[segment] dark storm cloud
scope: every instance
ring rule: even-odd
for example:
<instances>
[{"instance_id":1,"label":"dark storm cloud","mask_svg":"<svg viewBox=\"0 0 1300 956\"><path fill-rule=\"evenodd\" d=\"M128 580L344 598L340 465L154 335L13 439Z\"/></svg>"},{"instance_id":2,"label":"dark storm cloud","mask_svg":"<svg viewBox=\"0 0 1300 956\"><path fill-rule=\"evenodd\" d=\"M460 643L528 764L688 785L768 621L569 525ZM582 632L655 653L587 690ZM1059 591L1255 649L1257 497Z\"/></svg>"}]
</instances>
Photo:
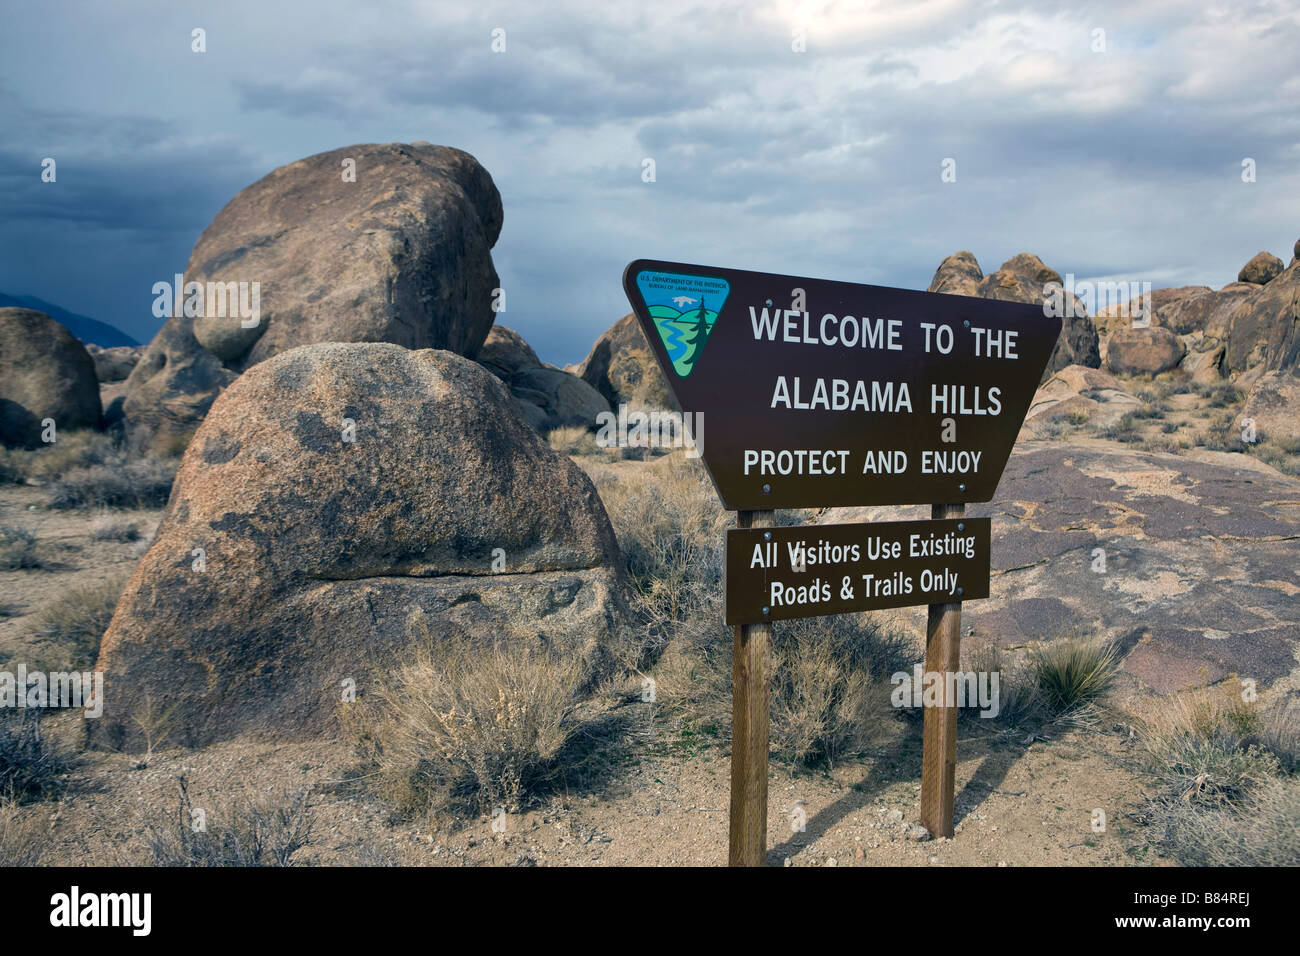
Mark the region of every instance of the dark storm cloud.
<instances>
[{"instance_id":1,"label":"dark storm cloud","mask_svg":"<svg viewBox=\"0 0 1300 956\"><path fill-rule=\"evenodd\" d=\"M202 229L234 192L285 162L350 143L424 139L468 149L488 167L503 194L507 221L494 256L510 301L502 322L520 330L544 358L561 363L579 358L603 329L628 309L617 280L626 261L646 255L924 288L942 257L969 247L989 272L1015 252L1034 251L1060 272L1222 285L1261 247L1285 255L1300 228L1300 81L1296 69L1300 19L1289 2L1228 3L1202 9L1176 2L1004 3L953 0L611 4L414 3L374 9L336 1L269 7L239 0L200 14L122 0L109 11L89 4L51 33L48 13L20 8L11 15L5 102L20 104L0 146L0 291L35 294L148 334L135 297L146 281L179 268ZM59 158L58 190L41 188L38 161L47 154ZM189 29L207 27L210 53L190 55ZM1244 157L1258 162L1258 183L1240 182ZM944 158L957 161L957 183L939 180ZM496 28L505 29L505 53L490 49ZM645 159L655 160L655 182L641 181Z\"/></svg>"}]
</instances>

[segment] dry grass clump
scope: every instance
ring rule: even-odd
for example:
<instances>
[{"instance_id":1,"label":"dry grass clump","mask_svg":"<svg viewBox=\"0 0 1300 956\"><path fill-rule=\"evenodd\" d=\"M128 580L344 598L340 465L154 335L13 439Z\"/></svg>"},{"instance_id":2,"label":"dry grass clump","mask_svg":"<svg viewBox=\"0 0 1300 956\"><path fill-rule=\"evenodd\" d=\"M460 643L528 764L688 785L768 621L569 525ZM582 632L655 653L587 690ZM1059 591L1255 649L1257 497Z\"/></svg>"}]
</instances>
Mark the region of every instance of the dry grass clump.
<instances>
[{"instance_id":1,"label":"dry grass clump","mask_svg":"<svg viewBox=\"0 0 1300 956\"><path fill-rule=\"evenodd\" d=\"M619 542L635 594L636 607L653 632L649 643L660 648L678 627L693 628L705 623L701 618L715 613L722 586L725 534L735 519L722 509L701 461L673 454L635 473L597 476L597 486ZM721 622L721 613L711 618Z\"/></svg>"},{"instance_id":2,"label":"dry grass clump","mask_svg":"<svg viewBox=\"0 0 1300 956\"><path fill-rule=\"evenodd\" d=\"M158 507L166 502L180 459L172 455L157 456L132 448L117 435L90 430L60 432L56 441L36 449L0 449L0 482L24 483L30 482L46 486L50 494L50 506L56 508L103 507Z\"/></svg>"},{"instance_id":3,"label":"dry grass clump","mask_svg":"<svg viewBox=\"0 0 1300 956\"><path fill-rule=\"evenodd\" d=\"M876 746L883 738L890 722L898 717L890 699L892 674L908 669L916 658L915 648L907 640L870 619L868 615L841 615L775 623L771 665L771 742L775 755L803 765L832 765L837 761Z\"/></svg>"},{"instance_id":4,"label":"dry grass clump","mask_svg":"<svg viewBox=\"0 0 1300 956\"><path fill-rule=\"evenodd\" d=\"M1205 690L1166 699L1140 718L1139 736L1148 770L1157 776L1162 791L1187 803L1220 807L1239 801L1254 785L1277 775L1283 769L1278 756L1258 734L1264 727L1263 715L1256 704L1245 703L1230 693ZM1275 742L1283 739L1275 730Z\"/></svg>"},{"instance_id":5,"label":"dry grass clump","mask_svg":"<svg viewBox=\"0 0 1300 956\"><path fill-rule=\"evenodd\" d=\"M959 719L973 721L977 724L997 724L1016 727L1041 718L1043 710L1040 700L1038 679L1034 668L1024 659L1007 659L996 641L963 641L962 654L962 669L967 672L998 674L997 713L995 717L982 717L980 709L969 707L959 710Z\"/></svg>"},{"instance_id":6,"label":"dry grass clump","mask_svg":"<svg viewBox=\"0 0 1300 956\"><path fill-rule=\"evenodd\" d=\"M24 810L16 800L0 795L0 867L20 867L37 865L44 853L47 828L39 819Z\"/></svg>"},{"instance_id":7,"label":"dry grass clump","mask_svg":"<svg viewBox=\"0 0 1300 956\"><path fill-rule=\"evenodd\" d=\"M59 791L62 785L61 776L68 766L68 759L62 751L43 735L41 727L43 711L36 709L6 709L0 709L0 798L21 802L46 798Z\"/></svg>"},{"instance_id":8,"label":"dry grass clump","mask_svg":"<svg viewBox=\"0 0 1300 956\"><path fill-rule=\"evenodd\" d=\"M372 699L348 706L355 710L345 716L383 796L407 814L484 812L500 806L513 812L524 806L558 776L560 754L579 729L578 707L587 674L580 658L555 652L537 640L509 634L488 648L456 639L436 640L425 631L406 654L373 683L378 689Z\"/></svg>"},{"instance_id":9,"label":"dry grass clump","mask_svg":"<svg viewBox=\"0 0 1300 956\"><path fill-rule=\"evenodd\" d=\"M1300 437L1295 438L1277 437L1263 435L1259 441L1248 445L1249 453L1285 474L1300 476Z\"/></svg>"},{"instance_id":10,"label":"dry grass clump","mask_svg":"<svg viewBox=\"0 0 1300 956\"><path fill-rule=\"evenodd\" d=\"M1037 699L1049 716L1056 719L1083 718L1103 704L1118 672L1120 654L1113 643L1095 639L1065 637L1036 645L1030 649L1029 665L1033 673Z\"/></svg>"},{"instance_id":11,"label":"dry grass clump","mask_svg":"<svg viewBox=\"0 0 1300 956\"><path fill-rule=\"evenodd\" d=\"M770 658L770 740L772 753L778 758L807 766L826 766L874 747L890 732L890 725L899 715L890 702L892 674L911 668L917 650L906 640L863 615L842 615L774 623ZM668 645L654 670L658 704L685 742L729 737L731 729L733 629L721 625L721 616L712 631L701 627L680 635Z\"/></svg>"},{"instance_id":12,"label":"dry grass clump","mask_svg":"<svg viewBox=\"0 0 1300 956\"><path fill-rule=\"evenodd\" d=\"M176 459L148 458L131 461L120 460L66 471L56 480L50 483L50 507L62 509L90 507L126 507L149 508L165 506L179 464Z\"/></svg>"},{"instance_id":13,"label":"dry grass clump","mask_svg":"<svg viewBox=\"0 0 1300 956\"><path fill-rule=\"evenodd\" d=\"M197 814L188 793L184 776L178 779L180 792L177 813L163 824L149 823L144 837L151 864L164 867L249 866L293 866L295 853L311 844L314 815L308 804L306 791L237 798L227 806L204 808Z\"/></svg>"},{"instance_id":14,"label":"dry grass clump","mask_svg":"<svg viewBox=\"0 0 1300 956\"><path fill-rule=\"evenodd\" d=\"M1161 843L1181 864L1189 866L1300 866L1300 781L1293 777L1269 779L1250 794L1233 810L1196 808L1170 802L1158 817L1162 828Z\"/></svg>"},{"instance_id":15,"label":"dry grass clump","mask_svg":"<svg viewBox=\"0 0 1300 956\"><path fill-rule=\"evenodd\" d=\"M1115 422L1099 430L1100 436L1110 440L1126 443L1135 443L1142 441L1142 433L1138 425L1138 416L1134 413L1126 413Z\"/></svg>"},{"instance_id":16,"label":"dry grass clump","mask_svg":"<svg viewBox=\"0 0 1300 956\"><path fill-rule=\"evenodd\" d=\"M4 476L2 480L18 483L29 481L45 483L73 470L101 464L114 460L119 454L118 444L111 435L93 430L71 430L58 433L56 441L34 449L12 448L0 449L0 475Z\"/></svg>"},{"instance_id":17,"label":"dry grass clump","mask_svg":"<svg viewBox=\"0 0 1300 956\"><path fill-rule=\"evenodd\" d=\"M723 623L725 532L734 525L734 518L722 509L701 462L673 454L634 474L597 474L597 485L618 538L635 592L635 607L646 627L646 661L632 663L649 669L656 683L656 711L669 722L683 744L730 736L733 631ZM907 643L860 614L776 623L771 656L771 742L775 755L799 763L829 763L869 746L893 711L888 699L892 672L909 667L916 657ZM785 523L810 523L810 514L782 515Z\"/></svg>"},{"instance_id":18,"label":"dry grass clump","mask_svg":"<svg viewBox=\"0 0 1300 956\"><path fill-rule=\"evenodd\" d=\"M557 452L572 456L597 456L601 451L591 430L582 426L562 426L548 431L546 438L548 445Z\"/></svg>"},{"instance_id":19,"label":"dry grass clump","mask_svg":"<svg viewBox=\"0 0 1300 956\"><path fill-rule=\"evenodd\" d=\"M42 609L36 617L32 635L41 653L40 667L47 670L84 669L91 667L97 658L100 640L111 622L115 608L127 580L119 576L95 584L70 588Z\"/></svg>"},{"instance_id":20,"label":"dry grass clump","mask_svg":"<svg viewBox=\"0 0 1300 956\"><path fill-rule=\"evenodd\" d=\"M113 541L127 543L139 541L142 536L139 526L134 522L114 516L111 512L105 511L96 518L91 524L90 533L92 539L98 541Z\"/></svg>"},{"instance_id":21,"label":"dry grass clump","mask_svg":"<svg viewBox=\"0 0 1300 956\"><path fill-rule=\"evenodd\" d=\"M0 525L0 570L39 569L45 565L39 553L37 539L34 533L14 525Z\"/></svg>"},{"instance_id":22,"label":"dry grass clump","mask_svg":"<svg viewBox=\"0 0 1300 956\"><path fill-rule=\"evenodd\" d=\"M1241 695L1231 689L1206 689L1161 701L1138 720L1143 765L1155 782L1155 790L1138 813L1151 830L1147 840L1186 865L1295 865L1300 862L1300 781L1294 776L1300 749L1300 705L1284 700L1268 708L1241 700Z\"/></svg>"}]
</instances>

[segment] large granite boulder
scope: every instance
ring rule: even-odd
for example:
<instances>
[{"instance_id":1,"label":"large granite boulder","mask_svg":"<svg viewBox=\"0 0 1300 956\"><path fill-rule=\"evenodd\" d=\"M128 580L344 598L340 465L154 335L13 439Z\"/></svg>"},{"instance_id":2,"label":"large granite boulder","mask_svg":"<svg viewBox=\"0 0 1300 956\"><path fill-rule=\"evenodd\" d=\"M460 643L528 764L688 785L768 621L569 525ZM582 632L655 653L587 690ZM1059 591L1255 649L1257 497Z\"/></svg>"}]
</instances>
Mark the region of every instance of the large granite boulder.
<instances>
[{"instance_id":1,"label":"large granite boulder","mask_svg":"<svg viewBox=\"0 0 1300 956\"><path fill-rule=\"evenodd\" d=\"M668 384L662 373L634 314L628 314L618 321L597 340L587 358L581 364L565 369L577 375L597 390L614 409L625 402L630 408L680 410Z\"/></svg>"},{"instance_id":2,"label":"large granite boulder","mask_svg":"<svg viewBox=\"0 0 1300 956\"><path fill-rule=\"evenodd\" d=\"M1075 416L1085 416L1088 424L1099 427L1105 427L1115 424L1126 414L1137 412L1144 406L1140 399L1125 390L1119 381L1103 370L1073 365L1054 373L1036 392L1026 415L1023 437L1035 437L1046 424Z\"/></svg>"},{"instance_id":3,"label":"large granite boulder","mask_svg":"<svg viewBox=\"0 0 1300 956\"><path fill-rule=\"evenodd\" d=\"M1300 439L1300 370L1293 369L1284 371L1272 371L1261 376L1253 385L1247 397L1241 417L1255 420L1258 441L1265 442L1294 442Z\"/></svg>"},{"instance_id":4,"label":"large granite boulder","mask_svg":"<svg viewBox=\"0 0 1300 956\"><path fill-rule=\"evenodd\" d=\"M505 326L495 325L480 350L476 360L504 382L519 403L525 417L534 428L543 431L566 425L578 425L590 428L596 426L596 418L600 413L610 411L609 403L596 389L574 374L541 362L522 336Z\"/></svg>"},{"instance_id":5,"label":"large granite boulder","mask_svg":"<svg viewBox=\"0 0 1300 956\"><path fill-rule=\"evenodd\" d=\"M42 443L43 419L53 419L55 426L55 439L59 430L99 426L102 411L94 363L84 346L62 325L41 312L24 308L0 308L0 443L11 446L34 447Z\"/></svg>"},{"instance_id":6,"label":"large granite boulder","mask_svg":"<svg viewBox=\"0 0 1300 956\"><path fill-rule=\"evenodd\" d=\"M200 315L188 315L178 306L130 378L123 409L128 428L153 435L164 429L162 444L184 439L197 425L218 392L242 371L289 348L320 342L390 342L414 349L438 348L473 357L493 324L494 291L500 284L489 253L504 220L500 196L487 171L469 154L442 145L392 143L348 146L280 167L239 193L221 211L197 241L184 274L185 283L198 282L204 291ZM257 283L257 317L252 317L253 283ZM180 301L190 304L193 292L186 290Z\"/></svg>"},{"instance_id":7,"label":"large granite boulder","mask_svg":"<svg viewBox=\"0 0 1300 956\"><path fill-rule=\"evenodd\" d=\"M1228 317L1224 369L1233 375L1252 370L1266 371L1296 368L1300 363L1300 262L1293 261L1291 265L1252 295L1243 299Z\"/></svg>"},{"instance_id":8,"label":"large granite boulder","mask_svg":"<svg viewBox=\"0 0 1300 956\"><path fill-rule=\"evenodd\" d=\"M1300 536L1300 482L1240 454L1207 453L1207 460L1143 452L1100 440L1019 443L1007 465L994 502L970 506L968 514L993 518L991 596L963 606L963 633L1011 648L1062 637L1109 638L1119 642L1130 689L1167 693L1221 681L1234 674L1256 680L1261 689L1291 680L1300 634L1300 562L1296 562L1296 541ZM824 523L916 517L913 509L831 509L821 519ZM925 609L918 608L899 615L907 627L923 628Z\"/></svg>"},{"instance_id":9,"label":"large granite boulder","mask_svg":"<svg viewBox=\"0 0 1300 956\"><path fill-rule=\"evenodd\" d=\"M92 344L86 344L86 349L93 361L97 380L102 385L113 384L125 381L140 359L144 351L144 346L120 346L105 348Z\"/></svg>"},{"instance_id":10,"label":"large granite boulder","mask_svg":"<svg viewBox=\"0 0 1300 956\"><path fill-rule=\"evenodd\" d=\"M978 294L983 297L1045 306L1053 294L1050 287L1061 287L1057 294L1064 308L1062 331L1044 374L1044 381L1053 372L1072 364L1100 367L1099 338L1096 328L1085 307L1063 285L1062 277L1035 255L1022 252L1008 260L996 271L985 277L980 284Z\"/></svg>"},{"instance_id":11,"label":"large granite boulder","mask_svg":"<svg viewBox=\"0 0 1300 956\"><path fill-rule=\"evenodd\" d=\"M963 250L947 258L941 263L927 291L975 296L1049 307L1049 301L1060 307L1062 331L1042 378L1043 383L1054 372L1071 365L1100 366L1099 340L1097 330L1084 305L1064 288L1060 274L1043 263L1036 255L1021 253L1009 259L995 272L983 277L975 256Z\"/></svg>"},{"instance_id":12,"label":"large granite boulder","mask_svg":"<svg viewBox=\"0 0 1300 956\"><path fill-rule=\"evenodd\" d=\"M1154 289L1148 294L1135 296L1124 303L1112 303L1098 310L1094 316L1094 322L1103 341L1103 353L1105 339L1115 331L1137 325L1156 325L1172 329L1171 316L1176 315L1185 303L1212 292L1209 286L1186 286ZM1191 329L1173 329L1181 335Z\"/></svg>"},{"instance_id":13,"label":"large granite boulder","mask_svg":"<svg viewBox=\"0 0 1300 956\"><path fill-rule=\"evenodd\" d=\"M1156 308L1156 324L1161 325L1180 335L1202 333L1208 338L1222 343L1226 338L1229 316L1243 300L1259 291L1258 286L1244 282L1233 282L1216 291L1207 289L1182 296Z\"/></svg>"},{"instance_id":14,"label":"large granite boulder","mask_svg":"<svg viewBox=\"0 0 1300 956\"><path fill-rule=\"evenodd\" d=\"M1107 341L1106 366L1114 373L1127 375L1158 374L1177 367L1186 353L1185 347L1176 334L1165 328L1153 325L1145 328L1124 327L1114 331Z\"/></svg>"},{"instance_id":15,"label":"large granite boulder","mask_svg":"<svg viewBox=\"0 0 1300 956\"><path fill-rule=\"evenodd\" d=\"M1285 265L1281 259L1265 251L1261 251L1248 261L1239 272L1238 281L1260 285L1266 284L1278 275L1284 270Z\"/></svg>"},{"instance_id":16,"label":"large granite boulder","mask_svg":"<svg viewBox=\"0 0 1300 956\"><path fill-rule=\"evenodd\" d=\"M927 290L933 292L974 296L979 295L979 288L984 276L976 259L970 251L963 250L945 258L938 268Z\"/></svg>"},{"instance_id":17,"label":"large granite boulder","mask_svg":"<svg viewBox=\"0 0 1300 956\"><path fill-rule=\"evenodd\" d=\"M248 370L216 400L183 458L161 526L124 592L103 642L98 666L106 675L106 713L91 729L97 744L137 747L140 715L171 713L174 742L192 746L245 733L267 738L298 739L334 732L343 683L354 680L360 694L409 643L415 614L423 633L489 647L507 633L583 660L593 679L604 667L624 624L624 586L617 544L594 485L571 460L551 451L527 423L504 386L481 366L445 350L409 351L395 344L335 344L292 349Z\"/></svg>"}]
</instances>

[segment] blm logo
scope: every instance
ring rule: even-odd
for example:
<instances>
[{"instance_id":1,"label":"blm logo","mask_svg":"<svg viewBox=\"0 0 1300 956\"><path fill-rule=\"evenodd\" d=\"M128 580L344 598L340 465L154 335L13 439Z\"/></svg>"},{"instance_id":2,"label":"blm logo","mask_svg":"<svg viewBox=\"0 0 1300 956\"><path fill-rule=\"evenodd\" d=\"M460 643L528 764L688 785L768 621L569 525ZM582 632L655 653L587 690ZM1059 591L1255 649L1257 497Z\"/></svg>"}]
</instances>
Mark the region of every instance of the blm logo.
<instances>
[{"instance_id":1,"label":"blm logo","mask_svg":"<svg viewBox=\"0 0 1300 956\"><path fill-rule=\"evenodd\" d=\"M730 286L726 279L650 271L643 271L637 274L636 285L676 374L682 378L688 377L696 366L730 291Z\"/></svg>"}]
</instances>

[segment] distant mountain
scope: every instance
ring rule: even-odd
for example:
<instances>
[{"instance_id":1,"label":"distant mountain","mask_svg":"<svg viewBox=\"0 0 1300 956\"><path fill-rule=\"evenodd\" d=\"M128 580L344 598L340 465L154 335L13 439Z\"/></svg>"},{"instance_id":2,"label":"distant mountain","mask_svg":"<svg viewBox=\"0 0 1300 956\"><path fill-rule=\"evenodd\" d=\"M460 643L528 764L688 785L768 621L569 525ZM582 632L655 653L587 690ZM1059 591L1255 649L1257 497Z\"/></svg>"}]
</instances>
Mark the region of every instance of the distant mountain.
<instances>
[{"instance_id":1,"label":"distant mountain","mask_svg":"<svg viewBox=\"0 0 1300 956\"><path fill-rule=\"evenodd\" d=\"M0 307L19 307L41 311L65 326L77 338L85 344L93 344L105 348L120 346L138 346L138 342L111 325L88 317L70 312L56 305L32 296L14 296L0 293Z\"/></svg>"}]
</instances>

